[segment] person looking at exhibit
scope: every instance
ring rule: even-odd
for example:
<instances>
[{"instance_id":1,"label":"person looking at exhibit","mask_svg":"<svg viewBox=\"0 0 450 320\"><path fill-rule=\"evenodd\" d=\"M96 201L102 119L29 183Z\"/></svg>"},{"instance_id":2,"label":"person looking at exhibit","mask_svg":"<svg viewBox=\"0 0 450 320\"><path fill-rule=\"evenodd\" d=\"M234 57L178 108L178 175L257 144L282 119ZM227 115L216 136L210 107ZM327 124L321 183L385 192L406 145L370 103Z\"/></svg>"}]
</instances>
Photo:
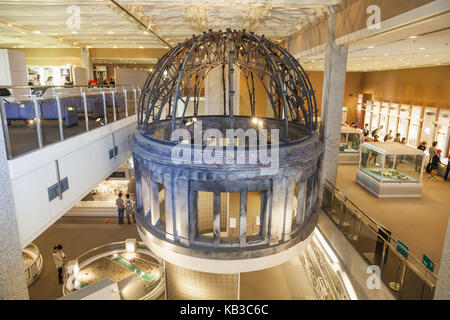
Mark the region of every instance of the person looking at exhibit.
<instances>
[{"instance_id":1,"label":"person looking at exhibit","mask_svg":"<svg viewBox=\"0 0 450 320\"><path fill-rule=\"evenodd\" d=\"M130 223L130 217L131 215L135 223L136 223L135 214L134 216L135 205L134 201L130 199L130 195L128 194L126 194L125 207L125 212L127 217L128 223L129 225Z\"/></svg>"},{"instance_id":2,"label":"person looking at exhibit","mask_svg":"<svg viewBox=\"0 0 450 320\"><path fill-rule=\"evenodd\" d=\"M426 148L426 143L427 145L426 141L422 141L418 147L416 148L418 149L424 152L425 152ZM416 161L415 171L420 171L421 161L421 159L417 159L419 157L416 157Z\"/></svg>"},{"instance_id":3,"label":"person looking at exhibit","mask_svg":"<svg viewBox=\"0 0 450 320\"><path fill-rule=\"evenodd\" d=\"M393 141L396 142L400 143L401 141L400 137L401 139L401 137L400 133L397 133L396 136Z\"/></svg>"},{"instance_id":4,"label":"person looking at exhibit","mask_svg":"<svg viewBox=\"0 0 450 320\"><path fill-rule=\"evenodd\" d=\"M116 205L118 209L118 222L119 224L123 224L124 212L124 210L125 206L124 201L122 198L122 193L120 192L118 193L118 197L116 200Z\"/></svg>"},{"instance_id":5,"label":"person looking at exhibit","mask_svg":"<svg viewBox=\"0 0 450 320\"><path fill-rule=\"evenodd\" d=\"M392 130L389 130L388 134L384 137L384 142L386 142L392 140L393 136L392 138Z\"/></svg>"},{"instance_id":6,"label":"person looking at exhibit","mask_svg":"<svg viewBox=\"0 0 450 320\"><path fill-rule=\"evenodd\" d=\"M436 153L437 147L437 141L433 141L432 145L429 149L429 159L428 164L426 168L426 174L427 172L430 176L431 170L431 163L433 158Z\"/></svg>"},{"instance_id":7,"label":"person looking at exhibit","mask_svg":"<svg viewBox=\"0 0 450 320\"><path fill-rule=\"evenodd\" d=\"M442 164L440 160L440 156L443 150L437 149L435 154L434 154L431 162L430 173L428 176L433 182L437 181L435 177L437 173L437 169L439 165L443 165Z\"/></svg>"},{"instance_id":8,"label":"person looking at exhibit","mask_svg":"<svg viewBox=\"0 0 450 320\"><path fill-rule=\"evenodd\" d=\"M54 262L56 267L58 271L58 280L59 284L63 284L63 268L64 264L66 261L66 257L63 251L62 250L63 248L61 244L57 244L59 245L54 246L53 257Z\"/></svg>"},{"instance_id":9,"label":"person looking at exhibit","mask_svg":"<svg viewBox=\"0 0 450 320\"><path fill-rule=\"evenodd\" d=\"M46 85L50 85L53 86L54 85L53 81L53 77L51 76L50 76L47 78Z\"/></svg>"},{"instance_id":10,"label":"person looking at exhibit","mask_svg":"<svg viewBox=\"0 0 450 320\"><path fill-rule=\"evenodd\" d=\"M369 134L369 130L367 122L364 127L363 132L364 137L367 137Z\"/></svg>"}]
</instances>

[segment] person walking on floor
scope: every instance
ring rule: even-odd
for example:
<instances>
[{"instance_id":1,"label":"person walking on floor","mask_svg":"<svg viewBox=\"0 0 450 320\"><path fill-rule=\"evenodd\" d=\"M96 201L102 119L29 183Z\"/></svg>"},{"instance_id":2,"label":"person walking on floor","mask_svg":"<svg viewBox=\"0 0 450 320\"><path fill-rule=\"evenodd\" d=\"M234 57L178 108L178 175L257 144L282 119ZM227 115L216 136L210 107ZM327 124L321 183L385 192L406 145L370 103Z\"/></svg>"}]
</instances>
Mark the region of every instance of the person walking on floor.
<instances>
[{"instance_id":1,"label":"person walking on floor","mask_svg":"<svg viewBox=\"0 0 450 320\"><path fill-rule=\"evenodd\" d=\"M130 223L130 216L132 216L135 224L136 222L134 212L135 206L134 201L130 199L130 195L128 194L126 194L125 205L125 211L128 222L129 225Z\"/></svg>"},{"instance_id":2,"label":"person walking on floor","mask_svg":"<svg viewBox=\"0 0 450 320\"><path fill-rule=\"evenodd\" d=\"M59 284L63 284L63 268L64 264L66 261L66 257L63 251L62 250L63 248L61 244L57 244L59 245L54 246L53 257L54 262L56 267L58 271L58 280Z\"/></svg>"},{"instance_id":3,"label":"person walking on floor","mask_svg":"<svg viewBox=\"0 0 450 320\"><path fill-rule=\"evenodd\" d=\"M119 224L123 224L124 212L125 204L124 206L124 201L122 198L122 194L123 193L119 192L118 197L116 200L116 205L118 209L118 222Z\"/></svg>"},{"instance_id":4,"label":"person walking on floor","mask_svg":"<svg viewBox=\"0 0 450 320\"><path fill-rule=\"evenodd\" d=\"M430 174L431 172L431 164L433 157L436 153L437 147L437 141L434 141L429 149L429 160L428 164L426 168L426 173Z\"/></svg>"},{"instance_id":5,"label":"person walking on floor","mask_svg":"<svg viewBox=\"0 0 450 320\"><path fill-rule=\"evenodd\" d=\"M438 149L434 155L431 162L431 171L429 175L428 176L431 180L435 182L436 181L435 177L437 173L437 169L440 164L442 164L440 160L440 155L442 152L442 150Z\"/></svg>"},{"instance_id":6,"label":"person walking on floor","mask_svg":"<svg viewBox=\"0 0 450 320\"><path fill-rule=\"evenodd\" d=\"M426 141L422 141L418 147L416 148L424 152L426 149L426 143L427 145ZM418 157L416 157L416 162L415 171L420 171L421 159Z\"/></svg>"},{"instance_id":7,"label":"person walking on floor","mask_svg":"<svg viewBox=\"0 0 450 320\"><path fill-rule=\"evenodd\" d=\"M368 136L370 132L369 131L368 124L366 123L364 127L363 132L364 137L367 137Z\"/></svg>"}]
</instances>

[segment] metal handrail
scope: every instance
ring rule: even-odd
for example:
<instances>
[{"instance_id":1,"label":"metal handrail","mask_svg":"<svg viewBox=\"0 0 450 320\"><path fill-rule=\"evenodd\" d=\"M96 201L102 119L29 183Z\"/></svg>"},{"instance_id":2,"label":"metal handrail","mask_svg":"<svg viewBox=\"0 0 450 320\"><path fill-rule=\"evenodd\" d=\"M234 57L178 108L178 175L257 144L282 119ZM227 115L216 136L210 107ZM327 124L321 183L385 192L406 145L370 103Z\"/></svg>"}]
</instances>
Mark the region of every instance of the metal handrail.
<instances>
[{"instance_id":1,"label":"metal handrail","mask_svg":"<svg viewBox=\"0 0 450 320\"><path fill-rule=\"evenodd\" d=\"M437 275L424 266L416 256L408 252L408 257L404 258L403 256L399 256L404 262L406 264L414 270L421 279L431 286L436 287ZM326 179L325 180L324 189L328 184L333 190L333 194L336 190L340 194L344 196L344 200L343 205L347 202L351 203L361 214L361 216L373 223L377 228L386 230L387 228L369 216L360 208L352 201L345 196L338 188ZM390 242L383 238L379 239L383 241L383 243L391 248L393 252L397 252L396 247ZM397 246L398 241L391 236L389 236L390 240L392 240ZM431 275L434 281L431 281L424 275L430 275ZM364 223L368 226L370 226L362 219L359 220ZM371 230L375 232L375 230ZM414 262L415 264L411 263Z\"/></svg>"}]
</instances>

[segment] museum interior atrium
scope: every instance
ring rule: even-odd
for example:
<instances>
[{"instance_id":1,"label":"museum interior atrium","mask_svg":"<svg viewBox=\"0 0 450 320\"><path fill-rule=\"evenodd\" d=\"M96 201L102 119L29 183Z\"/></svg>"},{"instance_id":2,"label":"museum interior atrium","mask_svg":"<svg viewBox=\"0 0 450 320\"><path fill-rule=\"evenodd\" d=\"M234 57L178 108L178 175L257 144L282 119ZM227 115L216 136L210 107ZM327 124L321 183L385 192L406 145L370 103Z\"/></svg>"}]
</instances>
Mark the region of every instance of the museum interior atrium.
<instances>
[{"instance_id":1,"label":"museum interior atrium","mask_svg":"<svg viewBox=\"0 0 450 320\"><path fill-rule=\"evenodd\" d=\"M0 213L0 300L147 300L156 306L164 300L287 300L450 300L450 185L449 181L450 131L450 0L198 0L172 1L150 0L0 0L0 176L2 187ZM254 305L253 312L265 312Z\"/></svg>"}]
</instances>

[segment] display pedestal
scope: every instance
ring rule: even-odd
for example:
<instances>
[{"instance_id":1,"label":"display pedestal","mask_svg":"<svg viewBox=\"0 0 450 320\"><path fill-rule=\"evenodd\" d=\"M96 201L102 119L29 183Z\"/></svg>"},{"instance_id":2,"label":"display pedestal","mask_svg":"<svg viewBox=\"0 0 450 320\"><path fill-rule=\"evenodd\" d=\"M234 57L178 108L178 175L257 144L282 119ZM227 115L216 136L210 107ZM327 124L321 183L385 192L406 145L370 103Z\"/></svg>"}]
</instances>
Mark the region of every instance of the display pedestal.
<instances>
[{"instance_id":1,"label":"display pedestal","mask_svg":"<svg viewBox=\"0 0 450 320\"><path fill-rule=\"evenodd\" d=\"M356 182L376 196L380 198L420 198L421 196L423 184L413 183L381 183L372 178L360 170L357 170Z\"/></svg>"}]
</instances>

